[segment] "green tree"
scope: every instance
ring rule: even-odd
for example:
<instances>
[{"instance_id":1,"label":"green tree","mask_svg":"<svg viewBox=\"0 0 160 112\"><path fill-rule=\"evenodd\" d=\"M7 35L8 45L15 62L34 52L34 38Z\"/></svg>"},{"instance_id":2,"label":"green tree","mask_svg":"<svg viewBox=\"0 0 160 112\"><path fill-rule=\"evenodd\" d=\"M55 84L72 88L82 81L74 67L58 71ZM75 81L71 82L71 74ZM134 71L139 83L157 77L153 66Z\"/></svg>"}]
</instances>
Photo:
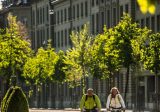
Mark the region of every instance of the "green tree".
<instances>
[{"instance_id":1,"label":"green tree","mask_svg":"<svg viewBox=\"0 0 160 112\"><path fill-rule=\"evenodd\" d=\"M113 77L116 71L117 72L119 70L120 66L120 61L118 59L119 55L118 54L118 50L114 48L115 46L113 44L116 38L114 38L113 33L114 33L112 28L108 29L107 30L105 26L104 28L104 33L96 36L94 42L93 41L93 46L91 48L90 55L91 59L90 57L91 71L91 75L92 73L94 77L102 79L109 78L111 79L111 85L114 85Z\"/></svg>"},{"instance_id":2,"label":"green tree","mask_svg":"<svg viewBox=\"0 0 160 112\"><path fill-rule=\"evenodd\" d=\"M84 29L83 29L79 32L72 32L71 39L73 46L73 47L66 52L65 61L66 65L67 63L66 72L66 81L71 82L73 82L73 85L78 84L82 81L83 89L83 93L85 93L86 85L86 80L85 80L88 75L88 62L89 56L90 58L88 51L89 53L89 48L91 45L91 38L88 31L88 26L86 25L84 25Z\"/></svg>"},{"instance_id":3,"label":"green tree","mask_svg":"<svg viewBox=\"0 0 160 112\"><path fill-rule=\"evenodd\" d=\"M153 73L155 74L155 94L158 99L158 95L157 97L159 91L157 90L159 90L158 87L159 89L158 84L158 74L160 70L160 33L155 33L157 34L153 34L149 35L149 36L146 40L142 45L144 46L142 47L141 48L141 59L143 60L141 60L143 64L145 69L149 70ZM156 111L158 111L158 101L156 98Z\"/></svg>"},{"instance_id":4,"label":"green tree","mask_svg":"<svg viewBox=\"0 0 160 112\"><path fill-rule=\"evenodd\" d=\"M8 16L8 26L6 29L2 30L0 38L0 54L1 52L0 59L0 74L4 76L6 78L7 82L7 87L9 84L9 82L11 75L16 75L19 77L21 76L23 69L23 67L26 61L32 54L31 46L30 43L28 35L24 26L20 23L16 21L16 17L13 17L10 13Z\"/></svg>"},{"instance_id":5,"label":"green tree","mask_svg":"<svg viewBox=\"0 0 160 112\"><path fill-rule=\"evenodd\" d=\"M23 75L25 78L27 83L29 84L33 84L33 83L37 85L41 85L43 83L47 80L53 80L53 75L55 72L55 64L57 63L58 57L56 53L55 53L53 48L51 48L51 44L49 43L45 51L44 47L43 49L42 47L38 49L37 54L36 52L36 56L33 57L28 59L25 65L24 66L24 70Z\"/></svg>"},{"instance_id":6,"label":"green tree","mask_svg":"<svg viewBox=\"0 0 160 112\"><path fill-rule=\"evenodd\" d=\"M136 23L132 23L132 21L129 15L125 14L122 19L119 23L118 25L113 28L113 38L114 40L112 44L113 45L113 49L115 49L115 53L118 53L118 60L120 61L120 65L123 67L125 67L127 71L126 72L126 76L125 93L124 98L126 101L126 95L128 91L128 87L129 75L131 67L136 65L138 54L134 53L137 51L134 51L135 45L135 40L140 37L144 37L148 35L143 35L148 33L148 31L147 29L143 29L139 28L137 24Z\"/></svg>"},{"instance_id":7,"label":"green tree","mask_svg":"<svg viewBox=\"0 0 160 112\"><path fill-rule=\"evenodd\" d=\"M65 56L64 52L60 50L58 53L58 59L55 65L55 72L53 76L53 81L62 82L64 82L66 78L65 69L67 65L66 65L64 61L65 57Z\"/></svg>"}]
</instances>

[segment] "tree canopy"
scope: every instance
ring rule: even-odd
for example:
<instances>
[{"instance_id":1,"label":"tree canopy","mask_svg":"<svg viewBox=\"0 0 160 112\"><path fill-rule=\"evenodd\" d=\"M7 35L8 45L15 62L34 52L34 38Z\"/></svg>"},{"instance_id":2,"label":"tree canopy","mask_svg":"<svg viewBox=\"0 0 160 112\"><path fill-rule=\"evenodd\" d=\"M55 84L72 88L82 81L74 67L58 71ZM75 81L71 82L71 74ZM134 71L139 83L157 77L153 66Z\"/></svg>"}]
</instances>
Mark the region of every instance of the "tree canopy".
<instances>
[{"instance_id":1,"label":"tree canopy","mask_svg":"<svg viewBox=\"0 0 160 112\"><path fill-rule=\"evenodd\" d=\"M88 31L89 31L88 28L89 28L87 24L85 26L84 24L84 29L83 29L79 32L72 32L71 36L71 40L73 45L71 49L70 49L66 52L65 61L66 65L67 63L66 74L66 75L68 82L74 82L74 86L76 84L80 84L82 80L83 90L83 94L85 91L86 84L85 80L88 75L88 69L89 67L88 62L90 58L89 53L89 49L91 45L91 40L92 40Z\"/></svg>"},{"instance_id":2,"label":"tree canopy","mask_svg":"<svg viewBox=\"0 0 160 112\"><path fill-rule=\"evenodd\" d=\"M17 22L16 17L15 17L10 14L9 14L7 19L8 21L8 27L4 28L6 29L1 29L0 42L0 54L1 52L0 59L0 70L1 75L3 75L9 80L11 75L18 75L20 76L22 74L23 68L24 65L27 60L32 54L31 46L29 37L28 36L27 32L24 26L19 22Z\"/></svg>"},{"instance_id":3,"label":"tree canopy","mask_svg":"<svg viewBox=\"0 0 160 112\"><path fill-rule=\"evenodd\" d=\"M46 81L47 79L52 80L53 78L52 79L54 72L55 74L55 65L58 59L58 57L56 53L55 54L53 47L52 49L50 44L49 43L46 49L45 49L41 47L42 48L39 48L35 56L28 59L24 67L24 70L23 75L26 79L27 82L30 83L40 84Z\"/></svg>"}]
</instances>

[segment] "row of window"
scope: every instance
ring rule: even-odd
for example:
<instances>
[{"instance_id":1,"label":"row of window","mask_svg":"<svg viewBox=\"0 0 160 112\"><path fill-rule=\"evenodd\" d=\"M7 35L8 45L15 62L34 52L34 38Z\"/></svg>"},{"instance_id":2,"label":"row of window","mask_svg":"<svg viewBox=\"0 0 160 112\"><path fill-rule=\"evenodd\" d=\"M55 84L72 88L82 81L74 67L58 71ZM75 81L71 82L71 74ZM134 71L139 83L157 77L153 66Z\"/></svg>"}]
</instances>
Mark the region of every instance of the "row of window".
<instances>
[{"instance_id":1,"label":"row of window","mask_svg":"<svg viewBox=\"0 0 160 112\"><path fill-rule=\"evenodd\" d=\"M146 26L147 27L150 29L152 29L153 32L156 32L157 29L157 32L160 32L160 15L154 15L156 16L147 17L142 19L136 22L140 23L140 24L142 28Z\"/></svg>"},{"instance_id":2,"label":"row of window","mask_svg":"<svg viewBox=\"0 0 160 112\"><path fill-rule=\"evenodd\" d=\"M69 34L70 30L69 28L68 30L66 29L64 30L60 30L62 31L55 32L54 39L54 44L56 48L60 48L61 47L62 48L68 46L70 43L69 39L70 41L69 37L70 33Z\"/></svg>"},{"instance_id":3,"label":"row of window","mask_svg":"<svg viewBox=\"0 0 160 112\"><path fill-rule=\"evenodd\" d=\"M42 46L45 40L46 42L49 38L49 28L47 28L45 29L37 30L36 32L34 31L31 32L32 38L32 48L35 49L33 48L38 48ZM38 46L35 45L36 43L37 45Z\"/></svg>"},{"instance_id":4,"label":"row of window","mask_svg":"<svg viewBox=\"0 0 160 112\"><path fill-rule=\"evenodd\" d=\"M70 29L64 29L66 30L62 30L57 32L55 32L54 38L55 36L54 45L56 48L60 48L61 46L61 48L71 45L70 40ZM84 26L82 24L81 26L73 27L72 31L78 31L78 32L82 29L83 29Z\"/></svg>"},{"instance_id":5,"label":"row of window","mask_svg":"<svg viewBox=\"0 0 160 112\"><path fill-rule=\"evenodd\" d=\"M92 3L92 7L93 7L97 5L99 5L99 1L100 3L104 3L104 0L92 0L91 3Z\"/></svg>"},{"instance_id":6,"label":"row of window","mask_svg":"<svg viewBox=\"0 0 160 112\"><path fill-rule=\"evenodd\" d=\"M32 23L33 25L38 24L36 25L42 24L46 21L49 21L49 9L48 4L45 8L45 6L37 8L36 10L32 10Z\"/></svg>"},{"instance_id":7,"label":"row of window","mask_svg":"<svg viewBox=\"0 0 160 112\"><path fill-rule=\"evenodd\" d=\"M55 23L57 24L65 22L71 19L74 19L82 17L83 19L83 17L87 17L88 15L88 2L86 1L84 2L79 3L81 4L76 4L72 6L72 10L70 7L56 11L55 14ZM72 11L72 15L71 13Z\"/></svg>"},{"instance_id":8,"label":"row of window","mask_svg":"<svg viewBox=\"0 0 160 112\"><path fill-rule=\"evenodd\" d=\"M127 3L125 6L120 6L120 12L117 7L113 7L113 8L112 10L108 9L104 12L104 11L96 13L97 14L92 14L91 18L91 22L92 28L91 26L92 30L92 34L96 34L102 32L103 30L104 25L106 24L107 28L109 28L116 25L120 19L120 17L124 16L123 15L123 11L124 12L128 13L129 11L129 7Z\"/></svg>"}]
</instances>

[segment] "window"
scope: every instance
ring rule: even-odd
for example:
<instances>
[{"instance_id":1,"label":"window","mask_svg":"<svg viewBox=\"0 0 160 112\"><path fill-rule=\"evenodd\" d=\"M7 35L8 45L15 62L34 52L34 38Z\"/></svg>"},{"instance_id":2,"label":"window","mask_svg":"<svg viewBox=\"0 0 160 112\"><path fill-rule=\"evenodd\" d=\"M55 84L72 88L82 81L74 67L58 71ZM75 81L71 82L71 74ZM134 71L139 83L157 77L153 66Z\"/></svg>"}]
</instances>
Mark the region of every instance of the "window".
<instances>
[{"instance_id":1,"label":"window","mask_svg":"<svg viewBox=\"0 0 160 112\"><path fill-rule=\"evenodd\" d=\"M63 34L63 29L61 32L61 47L63 47L64 41L64 40L63 37L64 39Z\"/></svg>"},{"instance_id":2,"label":"window","mask_svg":"<svg viewBox=\"0 0 160 112\"><path fill-rule=\"evenodd\" d=\"M67 46L68 37L67 33L67 29L65 29L65 46Z\"/></svg>"},{"instance_id":3,"label":"window","mask_svg":"<svg viewBox=\"0 0 160 112\"><path fill-rule=\"evenodd\" d=\"M149 29L150 27L150 18L148 16L146 19L146 25Z\"/></svg>"},{"instance_id":4,"label":"window","mask_svg":"<svg viewBox=\"0 0 160 112\"><path fill-rule=\"evenodd\" d=\"M72 19L71 18L71 14L70 12L71 10L70 9L72 8L68 7L68 20Z\"/></svg>"},{"instance_id":5,"label":"window","mask_svg":"<svg viewBox=\"0 0 160 112\"><path fill-rule=\"evenodd\" d=\"M104 3L104 0L101 0L101 3Z\"/></svg>"},{"instance_id":6,"label":"window","mask_svg":"<svg viewBox=\"0 0 160 112\"><path fill-rule=\"evenodd\" d=\"M71 39L70 38L71 28L69 28L68 31L68 41L69 45L72 45Z\"/></svg>"},{"instance_id":7,"label":"window","mask_svg":"<svg viewBox=\"0 0 160 112\"><path fill-rule=\"evenodd\" d=\"M85 15L87 18L88 14L88 2L86 0L85 5Z\"/></svg>"},{"instance_id":8,"label":"window","mask_svg":"<svg viewBox=\"0 0 160 112\"><path fill-rule=\"evenodd\" d=\"M54 19L54 24L57 24L57 12L56 11L53 17Z\"/></svg>"},{"instance_id":9,"label":"window","mask_svg":"<svg viewBox=\"0 0 160 112\"><path fill-rule=\"evenodd\" d=\"M40 8L40 24L42 24L42 19L43 17L42 12L42 8Z\"/></svg>"},{"instance_id":10,"label":"window","mask_svg":"<svg viewBox=\"0 0 160 112\"><path fill-rule=\"evenodd\" d=\"M141 28L144 28L144 19L141 19Z\"/></svg>"},{"instance_id":11,"label":"window","mask_svg":"<svg viewBox=\"0 0 160 112\"><path fill-rule=\"evenodd\" d=\"M94 14L92 16L92 34L94 34L95 23L94 20L95 22Z\"/></svg>"},{"instance_id":12,"label":"window","mask_svg":"<svg viewBox=\"0 0 160 112\"><path fill-rule=\"evenodd\" d=\"M83 3L81 3L81 17L83 17Z\"/></svg>"},{"instance_id":13,"label":"window","mask_svg":"<svg viewBox=\"0 0 160 112\"><path fill-rule=\"evenodd\" d=\"M45 29L43 27L42 31L43 35L42 34L43 42L46 41L47 41L45 34Z\"/></svg>"},{"instance_id":14,"label":"window","mask_svg":"<svg viewBox=\"0 0 160 112\"><path fill-rule=\"evenodd\" d=\"M65 15L64 19L65 23L67 19L67 11L65 7L64 12L64 17Z\"/></svg>"},{"instance_id":15,"label":"window","mask_svg":"<svg viewBox=\"0 0 160 112\"><path fill-rule=\"evenodd\" d=\"M97 12L96 17L96 33L99 33L99 14Z\"/></svg>"},{"instance_id":16,"label":"window","mask_svg":"<svg viewBox=\"0 0 160 112\"><path fill-rule=\"evenodd\" d=\"M73 6L73 19L75 19L75 6Z\"/></svg>"},{"instance_id":17,"label":"window","mask_svg":"<svg viewBox=\"0 0 160 112\"><path fill-rule=\"evenodd\" d=\"M100 4L99 3L99 0L96 0L96 5Z\"/></svg>"},{"instance_id":18,"label":"window","mask_svg":"<svg viewBox=\"0 0 160 112\"><path fill-rule=\"evenodd\" d=\"M101 12L101 23L102 21L101 26L101 31L103 31L104 23L104 12Z\"/></svg>"},{"instance_id":19,"label":"window","mask_svg":"<svg viewBox=\"0 0 160 112\"><path fill-rule=\"evenodd\" d=\"M46 17L48 18L46 18L48 22L49 18L49 9L47 4L46 14L48 15Z\"/></svg>"},{"instance_id":20,"label":"window","mask_svg":"<svg viewBox=\"0 0 160 112\"><path fill-rule=\"evenodd\" d=\"M32 48L35 49L35 32L33 31L31 31L32 41Z\"/></svg>"},{"instance_id":21,"label":"window","mask_svg":"<svg viewBox=\"0 0 160 112\"><path fill-rule=\"evenodd\" d=\"M110 10L107 10L107 26L109 29L111 25L110 24Z\"/></svg>"},{"instance_id":22,"label":"window","mask_svg":"<svg viewBox=\"0 0 160 112\"><path fill-rule=\"evenodd\" d=\"M120 6L120 17L124 16L123 15L123 6Z\"/></svg>"},{"instance_id":23,"label":"window","mask_svg":"<svg viewBox=\"0 0 160 112\"><path fill-rule=\"evenodd\" d=\"M77 30L79 33L80 29L77 25Z\"/></svg>"},{"instance_id":24,"label":"window","mask_svg":"<svg viewBox=\"0 0 160 112\"><path fill-rule=\"evenodd\" d=\"M113 8L113 26L117 25L116 24L116 8Z\"/></svg>"},{"instance_id":25,"label":"window","mask_svg":"<svg viewBox=\"0 0 160 112\"><path fill-rule=\"evenodd\" d=\"M43 24L45 21L45 8L43 6Z\"/></svg>"},{"instance_id":26,"label":"window","mask_svg":"<svg viewBox=\"0 0 160 112\"><path fill-rule=\"evenodd\" d=\"M40 45L44 44L43 43L43 33L42 28L39 33L40 33L40 42L41 40Z\"/></svg>"},{"instance_id":27,"label":"window","mask_svg":"<svg viewBox=\"0 0 160 112\"><path fill-rule=\"evenodd\" d=\"M57 22L59 25L59 19L60 21L59 17L60 15L58 10L57 12Z\"/></svg>"},{"instance_id":28,"label":"window","mask_svg":"<svg viewBox=\"0 0 160 112\"><path fill-rule=\"evenodd\" d=\"M157 32L160 32L160 15L157 15Z\"/></svg>"},{"instance_id":29,"label":"window","mask_svg":"<svg viewBox=\"0 0 160 112\"><path fill-rule=\"evenodd\" d=\"M32 14L32 24L35 25L35 11L33 9Z\"/></svg>"},{"instance_id":30,"label":"window","mask_svg":"<svg viewBox=\"0 0 160 112\"><path fill-rule=\"evenodd\" d=\"M85 28L84 27L84 25L81 25L81 29Z\"/></svg>"},{"instance_id":31,"label":"window","mask_svg":"<svg viewBox=\"0 0 160 112\"><path fill-rule=\"evenodd\" d=\"M126 4L125 7L125 12L128 13L129 11L128 4Z\"/></svg>"},{"instance_id":32,"label":"window","mask_svg":"<svg viewBox=\"0 0 160 112\"><path fill-rule=\"evenodd\" d=\"M138 2L136 2L135 7L138 12L140 8L139 7Z\"/></svg>"},{"instance_id":33,"label":"window","mask_svg":"<svg viewBox=\"0 0 160 112\"><path fill-rule=\"evenodd\" d=\"M90 1L92 2L92 7L94 7L94 0Z\"/></svg>"},{"instance_id":34,"label":"window","mask_svg":"<svg viewBox=\"0 0 160 112\"><path fill-rule=\"evenodd\" d=\"M74 26L72 31L75 31L76 30Z\"/></svg>"},{"instance_id":35,"label":"window","mask_svg":"<svg viewBox=\"0 0 160 112\"><path fill-rule=\"evenodd\" d=\"M77 18L79 18L79 4L77 4Z\"/></svg>"},{"instance_id":36,"label":"window","mask_svg":"<svg viewBox=\"0 0 160 112\"><path fill-rule=\"evenodd\" d=\"M61 10L61 23L63 23L63 10Z\"/></svg>"},{"instance_id":37,"label":"window","mask_svg":"<svg viewBox=\"0 0 160 112\"><path fill-rule=\"evenodd\" d=\"M49 27L47 27L47 41L49 38Z\"/></svg>"},{"instance_id":38,"label":"window","mask_svg":"<svg viewBox=\"0 0 160 112\"><path fill-rule=\"evenodd\" d=\"M155 31L155 17L153 15L151 18L151 29L154 33Z\"/></svg>"},{"instance_id":39,"label":"window","mask_svg":"<svg viewBox=\"0 0 160 112\"><path fill-rule=\"evenodd\" d=\"M39 30L37 30L36 32L37 36L36 34L37 38L36 36L37 40L36 43L37 41L37 47L39 47Z\"/></svg>"},{"instance_id":40,"label":"window","mask_svg":"<svg viewBox=\"0 0 160 112\"><path fill-rule=\"evenodd\" d=\"M58 30L58 47L60 47L60 32Z\"/></svg>"},{"instance_id":41,"label":"window","mask_svg":"<svg viewBox=\"0 0 160 112\"><path fill-rule=\"evenodd\" d=\"M57 44L56 40L57 42L56 31L54 34L54 45L52 46L57 47L57 45L55 44Z\"/></svg>"},{"instance_id":42,"label":"window","mask_svg":"<svg viewBox=\"0 0 160 112\"><path fill-rule=\"evenodd\" d=\"M39 24L39 9L38 7L36 16L37 20L37 24Z\"/></svg>"}]
</instances>

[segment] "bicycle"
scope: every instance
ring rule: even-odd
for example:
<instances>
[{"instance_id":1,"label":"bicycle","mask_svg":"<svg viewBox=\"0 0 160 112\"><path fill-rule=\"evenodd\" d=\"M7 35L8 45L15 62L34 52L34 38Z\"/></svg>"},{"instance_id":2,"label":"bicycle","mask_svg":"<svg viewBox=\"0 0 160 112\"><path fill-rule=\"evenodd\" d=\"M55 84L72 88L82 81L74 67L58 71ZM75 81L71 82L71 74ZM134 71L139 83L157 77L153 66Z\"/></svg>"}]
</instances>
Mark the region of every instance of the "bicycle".
<instances>
[{"instance_id":1,"label":"bicycle","mask_svg":"<svg viewBox=\"0 0 160 112\"><path fill-rule=\"evenodd\" d=\"M110 108L110 109L106 111L108 112L124 112L126 111L122 109Z\"/></svg>"},{"instance_id":2,"label":"bicycle","mask_svg":"<svg viewBox=\"0 0 160 112\"><path fill-rule=\"evenodd\" d=\"M83 112L98 112L98 109L83 109Z\"/></svg>"}]
</instances>

